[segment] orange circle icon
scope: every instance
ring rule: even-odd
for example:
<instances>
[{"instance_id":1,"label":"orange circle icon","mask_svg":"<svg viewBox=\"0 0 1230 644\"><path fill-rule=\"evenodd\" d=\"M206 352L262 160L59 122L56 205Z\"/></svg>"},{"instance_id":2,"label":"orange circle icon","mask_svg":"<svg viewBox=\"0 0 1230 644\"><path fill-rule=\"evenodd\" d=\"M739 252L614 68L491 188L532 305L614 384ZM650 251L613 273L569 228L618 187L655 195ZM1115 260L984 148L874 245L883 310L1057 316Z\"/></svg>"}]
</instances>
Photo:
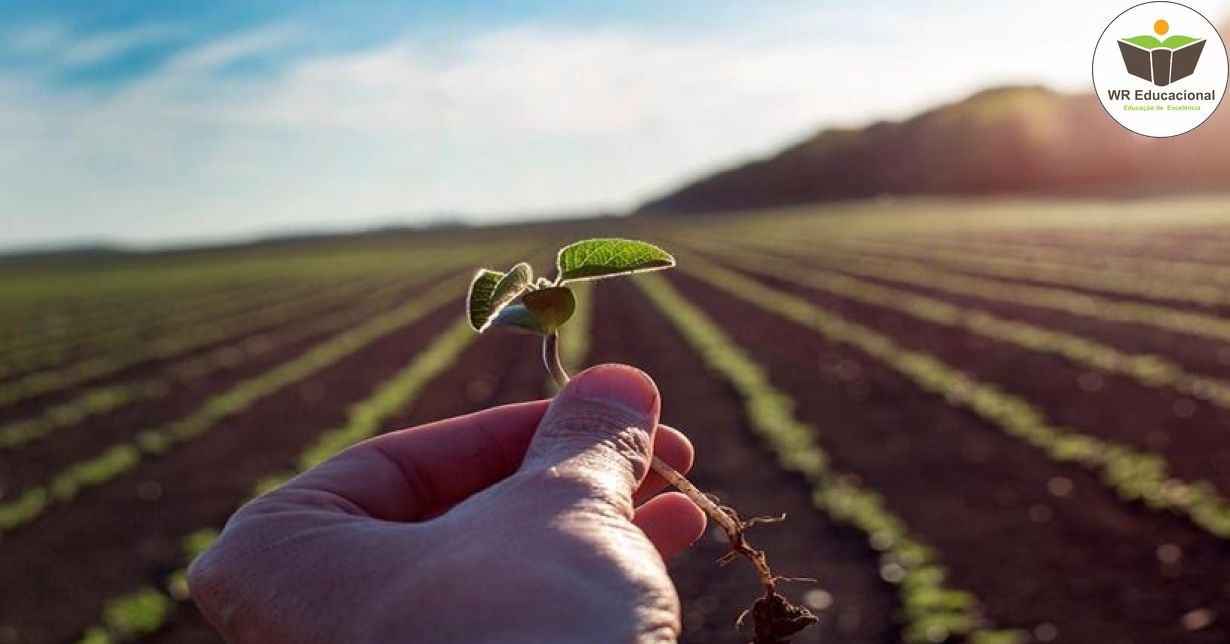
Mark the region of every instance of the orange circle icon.
<instances>
[{"instance_id":1,"label":"orange circle icon","mask_svg":"<svg viewBox=\"0 0 1230 644\"><path fill-rule=\"evenodd\" d=\"M1159 35L1163 35L1167 33L1169 29L1168 21L1159 19L1155 22L1154 27L1155 32Z\"/></svg>"}]
</instances>

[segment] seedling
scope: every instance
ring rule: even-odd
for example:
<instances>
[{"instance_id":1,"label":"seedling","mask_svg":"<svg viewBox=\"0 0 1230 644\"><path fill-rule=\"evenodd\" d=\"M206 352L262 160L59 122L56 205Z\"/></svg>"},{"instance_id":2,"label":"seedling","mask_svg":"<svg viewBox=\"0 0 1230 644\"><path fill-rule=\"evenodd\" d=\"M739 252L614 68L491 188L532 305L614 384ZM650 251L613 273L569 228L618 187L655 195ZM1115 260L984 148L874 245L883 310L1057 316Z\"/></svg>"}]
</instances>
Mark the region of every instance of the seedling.
<instances>
[{"instance_id":1,"label":"seedling","mask_svg":"<svg viewBox=\"0 0 1230 644\"><path fill-rule=\"evenodd\" d=\"M518 263L506 272L480 268L471 283L467 299L467 313L470 324L479 334L494 327L511 327L543 336L543 363L553 379L562 387L570 379L559 358L560 329L573 316L577 301L568 283L670 268L676 264L674 258L662 249L644 242L620 239L590 239L571 244L558 251L555 279L535 278L529 263ZM779 521L785 517L759 518L743 521L733 509L720 503L716 497L703 493L678 471L654 456L651 461L651 468L701 508L725 532L732 549L718 561L724 565L739 557L745 558L754 566L765 592L744 615L751 614L754 624L753 644L779 644L818 620L807 608L792 604L776 592L776 582L784 579L773 575L764 552L751 546L744 531L755 524Z\"/></svg>"}]
</instances>

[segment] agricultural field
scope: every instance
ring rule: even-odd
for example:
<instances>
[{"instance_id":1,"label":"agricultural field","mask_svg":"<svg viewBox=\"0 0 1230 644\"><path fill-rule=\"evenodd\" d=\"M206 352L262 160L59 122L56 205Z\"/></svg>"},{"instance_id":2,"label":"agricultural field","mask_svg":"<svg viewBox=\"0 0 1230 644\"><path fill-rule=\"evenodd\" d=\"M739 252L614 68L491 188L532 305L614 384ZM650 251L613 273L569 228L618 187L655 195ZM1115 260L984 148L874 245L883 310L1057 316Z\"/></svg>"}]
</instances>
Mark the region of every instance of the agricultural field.
<instances>
[{"instance_id":1,"label":"agricultural field","mask_svg":"<svg viewBox=\"0 0 1230 644\"><path fill-rule=\"evenodd\" d=\"M655 377L663 393L663 420L687 433L697 448L692 481L749 516L787 514L786 522L754 528L751 535L783 575L816 579L785 584L783 590L822 617L795 642L1203 643L1230 642L1230 199L1131 202L878 200L764 212L671 218L639 217L486 229L411 232L165 253L0 262L0 580L0 642L219 642L186 596L184 570L240 504L357 441L389 430L551 393L533 336L475 335L464 320L463 296L476 266L528 259L544 273L561 243L592 236L629 236L654 242L677 255L677 269L591 284L561 341L572 369L603 362L633 363ZM727 544L717 530L669 566L682 598L687 642L745 642L734 621L760 590L743 562L717 566Z\"/></svg>"}]
</instances>

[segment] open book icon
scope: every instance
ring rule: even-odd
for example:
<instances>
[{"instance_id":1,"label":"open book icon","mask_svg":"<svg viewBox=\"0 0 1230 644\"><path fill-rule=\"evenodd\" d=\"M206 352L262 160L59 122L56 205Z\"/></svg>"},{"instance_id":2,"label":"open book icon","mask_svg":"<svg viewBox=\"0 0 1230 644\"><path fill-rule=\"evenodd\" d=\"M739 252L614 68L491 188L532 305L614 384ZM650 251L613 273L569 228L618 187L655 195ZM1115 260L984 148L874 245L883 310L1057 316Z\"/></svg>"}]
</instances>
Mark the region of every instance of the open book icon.
<instances>
[{"instance_id":1,"label":"open book icon","mask_svg":"<svg viewBox=\"0 0 1230 644\"><path fill-rule=\"evenodd\" d=\"M1152 83L1157 86L1164 86L1191 75L1194 71L1205 44L1206 40L1179 35L1171 36L1163 41L1151 35L1143 35L1130 38L1119 39L1118 44L1128 73Z\"/></svg>"}]
</instances>

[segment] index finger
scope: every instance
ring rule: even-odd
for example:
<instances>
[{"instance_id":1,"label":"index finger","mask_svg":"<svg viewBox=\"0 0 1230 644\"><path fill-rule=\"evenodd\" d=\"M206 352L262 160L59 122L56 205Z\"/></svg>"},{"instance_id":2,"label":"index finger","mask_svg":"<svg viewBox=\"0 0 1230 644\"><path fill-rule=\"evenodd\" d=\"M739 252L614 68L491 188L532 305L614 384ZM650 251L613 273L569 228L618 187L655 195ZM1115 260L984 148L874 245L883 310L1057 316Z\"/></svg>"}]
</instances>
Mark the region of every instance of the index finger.
<instances>
[{"instance_id":1,"label":"index finger","mask_svg":"<svg viewBox=\"0 0 1230 644\"><path fill-rule=\"evenodd\" d=\"M531 438L550 402L541 400L497 407L461 416L387 433L356 444L294 479L276 492L292 496L301 504L309 504L390 521L410 521L433 515L512 474L519 466Z\"/></svg>"},{"instance_id":2,"label":"index finger","mask_svg":"<svg viewBox=\"0 0 1230 644\"><path fill-rule=\"evenodd\" d=\"M415 521L434 516L511 475L519 468L532 437L551 401L544 400L506 405L419 426L390 432L354 445L270 493L270 500L392 521ZM660 425L653 448L655 453L678 471L686 473L692 464L694 450L686 437L672 428ZM633 497L638 505L666 486L665 480L651 472Z\"/></svg>"}]
</instances>

